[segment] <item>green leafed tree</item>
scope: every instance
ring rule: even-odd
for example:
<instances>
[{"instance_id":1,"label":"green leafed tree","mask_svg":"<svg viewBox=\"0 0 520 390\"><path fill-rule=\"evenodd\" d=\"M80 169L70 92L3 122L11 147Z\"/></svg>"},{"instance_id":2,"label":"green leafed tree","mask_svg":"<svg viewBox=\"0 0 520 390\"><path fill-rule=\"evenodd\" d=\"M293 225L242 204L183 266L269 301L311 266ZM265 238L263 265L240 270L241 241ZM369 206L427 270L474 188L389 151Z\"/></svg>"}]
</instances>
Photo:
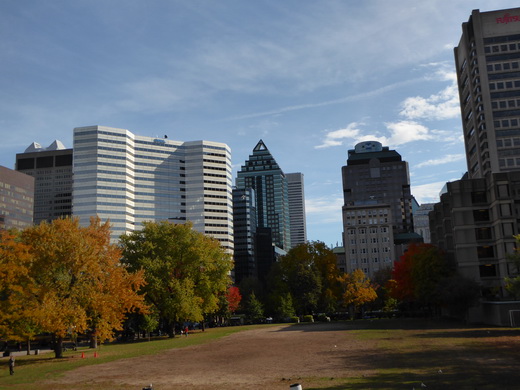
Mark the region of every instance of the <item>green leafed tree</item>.
<instances>
[{"instance_id":1,"label":"green leafed tree","mask_svg":"<svg viewBox=\"0 0 520 390\"><path fill-rule=\"evenodd\" d=\"M511 261L512 265L511 270L517 275L515 276L505 277L505 285L507 292L516 299L520 299L520 252L518 248L520 248L520 235L515 235L516 243L516 249L514 253L508 255L508 259Z\"/></svg>"},{"instance_id":2,"label":"green leafed tree","mask_svg":"<svg viewBox=\"0 0 520 390\"><path fill-rule=\"evenodd\" d=\"M205 315L213 313L218 310L220 297L225 294L230 283L229 273L233 265L230 257L215 239L193 230L191 223L183 224L173 224L162 220L162 222L145 222L143 229L121 237L121 242L123 253L123 262L132 270L144 270L146 283L142 290L148 302L160 316L161 320L169 325L169 334L173 337L176 323L187 320L202 321Z\"/></svg>"},{"instance_id":3,"label":"green leafed tree","mask_svg":"<svg viewBox=\"0 0 520 390\"><path fill-rule=\"evenodd\" d=\"M255 293L253 291L244 304L244 312L246 316L247 320L253 323L257 323L261 321L264 317L264 309L262 304L256 297Z\"/></svg>"},{"instance_id":4,"label":"green leafed tree","mask_svg":"<svg viewBox=\"0 0 520 390\"><path fill-rule=\"evenodd\" d=\"M286 286L286 291L280 292L281 293L289 292L292 297L294 307L298 315L312 314L317 311L327 312L334 311L339 298L340 286L338 279L339 273L336 264L336 257L332 251L322 242L312 242L303 244L291 249L281 260L279 264L279 269L275 274ZM280 283L273 283L273 285L280 285Z\"/></svg>"}]
</instances>

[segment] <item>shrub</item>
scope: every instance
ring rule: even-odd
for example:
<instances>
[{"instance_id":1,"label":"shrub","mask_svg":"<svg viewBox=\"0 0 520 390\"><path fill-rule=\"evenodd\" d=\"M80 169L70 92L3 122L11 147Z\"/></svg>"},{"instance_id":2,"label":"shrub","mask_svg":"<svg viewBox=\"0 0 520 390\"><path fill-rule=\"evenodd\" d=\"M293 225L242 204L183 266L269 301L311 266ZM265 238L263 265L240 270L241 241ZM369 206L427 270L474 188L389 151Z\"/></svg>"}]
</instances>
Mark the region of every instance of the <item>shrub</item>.
<instances>
[{"instance_id":1,"label":"shrub","mask_svg":"<svg viewBox=\"0 0 520 390\"><path fill-rule=\"evenodd\" d=\"M302 322L314 322L314 319L312 315L305 315L304 317L303 315Z\"/></svg>"}]
</instances>

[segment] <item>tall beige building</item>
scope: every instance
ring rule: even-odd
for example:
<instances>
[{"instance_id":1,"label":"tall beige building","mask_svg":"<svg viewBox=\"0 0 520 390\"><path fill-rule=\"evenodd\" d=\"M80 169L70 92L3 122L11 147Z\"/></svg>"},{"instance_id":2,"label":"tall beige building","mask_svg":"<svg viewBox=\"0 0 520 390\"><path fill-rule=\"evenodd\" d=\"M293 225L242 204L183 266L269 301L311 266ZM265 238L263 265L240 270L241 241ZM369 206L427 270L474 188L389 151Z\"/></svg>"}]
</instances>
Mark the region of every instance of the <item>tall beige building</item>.
<instances>
[{"instance_id":1,"label":"tall beige building","mask_svg":"<svg viewBox=\"0 0 520 390\"><path fill-rule=\"evenodd\" d=\"M473 10L468 22L462 23L462 36L458 45L454 50L460 101L462 122L469 178L480 178L492 173L520 170L520 7L489 12Z\"/></svg>"},{"instance_id":2,"label":"tall beige building","mask_svg":"<svg viewBox=\"0 0 520 390\"><path fill-rule=\"evenodd\" d=\"M120 235L140 229L143 222L166 220L177 223L192 222L195 230L216 238L231 253L233 249L232 180L231 153L227 144L209 141L182 142L166 138L139 136L125 129L97 126L74 128L74 160L73 215L79 217L82 224L87 224L91 216L98 216L103 220L109 219L113 227L113 240L117 240Z\"/></svg>"}]
</instances>

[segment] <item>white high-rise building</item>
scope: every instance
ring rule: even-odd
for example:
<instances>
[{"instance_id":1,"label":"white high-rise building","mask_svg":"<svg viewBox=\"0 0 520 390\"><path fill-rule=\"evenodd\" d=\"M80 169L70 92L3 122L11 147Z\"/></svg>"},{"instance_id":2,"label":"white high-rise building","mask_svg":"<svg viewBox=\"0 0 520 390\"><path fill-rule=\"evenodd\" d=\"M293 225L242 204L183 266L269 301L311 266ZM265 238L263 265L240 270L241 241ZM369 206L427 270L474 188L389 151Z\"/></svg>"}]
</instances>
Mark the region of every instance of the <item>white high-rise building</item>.
<instances>
[{"instance_id":1,"label":"white high-rise building","mask_svg":"<svg viewBox=\"0 0 520 390\"><path fill-rule=\"evenodd\" d=\"M294 247L307 241L306 222L304 187L304 175L301 173L288 173L286 175L288 186L289 215L290 217L290 227L291 247Z\"/></svg>"},{"instance_id":2,"label":"white high-rise building","mask_svg":"<svg viewBox=\"0 0 520 390\"><path fill-rule=\"evenodd\" d=\"M218 239L227 250L233 251L232 183L231 150L226 144L208 141L183 142L170 140L165 136L161 138L138 136L127 130L100 126L74 128L74 160L73 215L80 218L81 224L87 225L91 216L98 216L104 221L109 219L112 226L112 239L117 240L120 235L140 229L143 221L157 221L166 220L176 223L192 222L195 229Z\"/></svg>"}]
</instances>

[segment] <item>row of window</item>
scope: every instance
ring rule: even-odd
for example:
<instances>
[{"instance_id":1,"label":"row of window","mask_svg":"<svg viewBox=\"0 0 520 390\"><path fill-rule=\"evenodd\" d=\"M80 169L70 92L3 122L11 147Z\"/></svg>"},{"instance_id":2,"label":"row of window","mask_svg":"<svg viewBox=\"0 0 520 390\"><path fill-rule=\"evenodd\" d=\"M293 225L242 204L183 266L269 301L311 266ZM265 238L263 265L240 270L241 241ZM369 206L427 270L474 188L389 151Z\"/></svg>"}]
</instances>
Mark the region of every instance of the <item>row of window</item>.
<instances>
[{"instance_id":1,"label":"row of window","mask_svg":"<svg viewBox=\"0 0 520 390\"><path fill-rule=\"evenodd\" d=\"M484 51L486 54L495 53L506 52L520 50L520 43L507 43L509 44L493 45L489 45L484 47Z\"/></svg>"},{"instance_id":2,"label":"row of window","mask_svg":"<svg viewBox=\"0 0 520 390\"><path fill-rule=\"evenodd\" d=\"M388 222L388 218L386 217L378 220L377 218L371 219L373 218L367 219L357 219L357 223L356 223L356 219L347 219L346 224L348 226L355 226L356 224L360 225L368 225L387 224Z\"/></svg>"},{"instance_id":3,"label":"row of window","mask_svg":"<svg viewBox=\"0 0 520 390\"><path fill-rule=\"evenodd\" d=\"M510 89L514 87L515 88L520 88L520 80L515 80L517 81L496 82L490 82L489 85L489 89L491 90Z\"/></svg>"},{"instance_id":4,"label":"row of window","mask_svg":"<svg viewBox=\"0 0 520 390\"><path fill-rule=\"evenodd\" d=\"M378 228L372 227L368 229L367 228L351 229L347 229L347 234L352 235L362 234L366 234L367 230L368 230L370 234L377 234L378 232ZM388 227L380 227L379 230L380 233L388 233L389 230Z\"/></svg>"},{"instance_id":5,"label":"row of window","mask_svg":"<svg viewBox=\"0 0 520 390\"><path fill-rule=\"evenodd\" d=\"M362 264L368 264L368 259L366 258L361 258L359 262ZM357 265L358 263L358 259L354 258L351 258L351 264L353 265ZM391 262L391 261L390 257L385 257L381 260L385 263L387 263ZM379 263L379 258L377 257L375 257L371 259L372 261L372 263Z\"/></svg>"},{"instance_id":6,"label":"row of window","mask_svg":"<svg viewBox=\"0 0 520 390\"><path fill-rule=\"evenodd\" d=\"M389 237L385 236L386 237L382 237L376 236L378 237L372 237L369 239L364 238L360 238L359 241L360 244L364 244L368 243L375 244L379 243L379 238L381 238L381 242L386 243L387 243L390 241ZM356 239L351 239L350 242L351 245L356 245L357 242Z\"/></svg>"},{"instance_id":7,"label":"row of window","mask_svg":"<svg viewBox=\"0 0 520 390\"><path fill-rule=\"evenodd\" d=\"M381 252L386 253L390 253L391 251L389 247L384 247L380 249L381 248L376 247L372 247L372 248L359 248L359 250L356 248L351 248L350 253L352 255L354 255L358 253L362 254L371 253L379 253ZM369 249L371 250L369 251L368 249Z\"/></svg>"},{"instance_id":8,"label":"row of window","mask_svg":"<svg viewBox=\"0 0 520 390\"><path fill-rule=\"evenodd\" d=\"M347 217L364 216L368 215L369 216L373 215L376 216L379 214L381 216L386 216L389 210L385 209L379 209L377 210L363 210L351 211L347 211L346 214Z\"/></svg>"}]
</instances>

